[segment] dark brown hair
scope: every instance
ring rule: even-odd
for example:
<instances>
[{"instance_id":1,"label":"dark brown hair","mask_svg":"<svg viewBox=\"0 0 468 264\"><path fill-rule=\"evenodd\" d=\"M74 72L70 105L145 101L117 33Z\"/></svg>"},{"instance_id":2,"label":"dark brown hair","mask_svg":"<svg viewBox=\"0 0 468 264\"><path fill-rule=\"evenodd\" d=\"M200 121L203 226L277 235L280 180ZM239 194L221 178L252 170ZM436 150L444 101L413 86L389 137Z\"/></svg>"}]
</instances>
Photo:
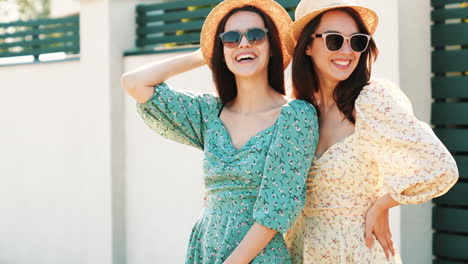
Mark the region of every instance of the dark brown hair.
<instances>
[{"instance_id":1,"label":"dark brown hair","mask_svg":"<svg viewBox=\"0 0 468 264\"><path fill-rule=\"evenodd\" d=\"M294 52L292 67L293 94L296 98L308 101L314 105L319 113L314 93L318 92L319 86L319 78L312 62L313 57L307 56L305 52L308 46L312 43L313 39L309 36L313 34L319 25L324 12L309 22L303 30L301 34ZM368 47L361 55L357 67L348 78L340 82L334 90L333 97L339 109L346 119L350 120L354 125L355 121L353 114L355 102L363 87L369 83L371 71L371 66L377 57L378 51L375 43L371 37ZM345 7L334 9L343 11L350 15L357 23L360 33L370 34L359 14L354 9Z\"/></svg>"},{"instance_id":2,"label":"dark brown hair","mask_svg":"<svg viewBox=\"0 0 468 264\"><path fill-rule=\"evenodd\" d=\"M237 95L237 89L235 77L233 73L228 68L225 61L222 40L217 36L224 31L225 25L230 16L240 11L248 11L258 14L263 20L268 31L267 35L270 45L270 53L273 55L269 57L268 68L268 81L270 86L275 90L282 94L285 94L284 81L283 55L281 45L278 29L272 19L262 11L256 7L250 5L247 5L231 10L221 21L217 27L212 59L211 60L213 79L218 93L223 104L227 103L234 99Z\"/></svg>"}]
</instances>

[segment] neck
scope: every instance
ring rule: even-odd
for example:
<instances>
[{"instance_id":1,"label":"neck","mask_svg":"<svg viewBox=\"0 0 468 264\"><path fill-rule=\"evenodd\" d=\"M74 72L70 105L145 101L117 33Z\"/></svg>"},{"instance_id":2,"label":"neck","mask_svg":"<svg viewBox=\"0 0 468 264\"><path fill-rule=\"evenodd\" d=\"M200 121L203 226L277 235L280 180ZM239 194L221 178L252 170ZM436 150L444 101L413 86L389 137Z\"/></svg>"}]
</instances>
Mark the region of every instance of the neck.
<instances>
[{"instance_id":1,"label":"neck","mask_svg":"<svg viewBox=\"0 0 468 264\"><path fill-rule=\"evenodd\" d=\"M275 104L277 100L281 95L271 88L268 82L267 74L255 77L248 77L248 78L236 76L237 94L236 98L232 101L231 106L231 110L242 113L260 112L265 111L271 108Z\"/></svg>"},{"instance_id":2,"label":"neck","mask_svg":"<svg viewBox=\"0 0 468 264\"><path fill-rule=\"evenodd\" d=\"M323 80L319 80L319 85L318 94L316 95L318 99L318 103L319 107L326 109L332 107L336 105L336 103L333 96L334 95L334 91L338 84L338 82L334 81Z\"/></svg>"}]
</instances>

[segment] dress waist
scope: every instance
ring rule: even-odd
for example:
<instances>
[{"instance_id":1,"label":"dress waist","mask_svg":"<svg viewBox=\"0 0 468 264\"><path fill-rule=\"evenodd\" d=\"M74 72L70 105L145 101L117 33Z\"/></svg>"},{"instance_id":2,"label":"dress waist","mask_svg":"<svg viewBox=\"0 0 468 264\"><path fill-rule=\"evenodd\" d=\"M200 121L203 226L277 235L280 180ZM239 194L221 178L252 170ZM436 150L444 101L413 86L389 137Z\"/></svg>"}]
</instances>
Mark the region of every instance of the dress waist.
<instances>
[{"instance_id":1,"label":"dress waist","mask_svg":"<svg viewBox=\"0 0 468 264\"><path fill-rule=\"evenodd\" d=\"M252 213L257 197L252 195L243 195L229 196L225 195L211 194L206 197L205 205L205 209L209 211L218 211L231 213L235 213L243 211L247 211Z\"/></svg>"},{"instance_id":2,"label":"dress waist","mask_svg":"<svg viewBox=\"0 0 468 264\"><path fill-rule=\"evenodd\" d=\"M347 221L355 221L364 222L368 207L357 207L353 208L326 208L318 209L304 208L303 212L303 216L308 217L308 221L325 222L329 223Z\"/></svg>"}]
</instances>

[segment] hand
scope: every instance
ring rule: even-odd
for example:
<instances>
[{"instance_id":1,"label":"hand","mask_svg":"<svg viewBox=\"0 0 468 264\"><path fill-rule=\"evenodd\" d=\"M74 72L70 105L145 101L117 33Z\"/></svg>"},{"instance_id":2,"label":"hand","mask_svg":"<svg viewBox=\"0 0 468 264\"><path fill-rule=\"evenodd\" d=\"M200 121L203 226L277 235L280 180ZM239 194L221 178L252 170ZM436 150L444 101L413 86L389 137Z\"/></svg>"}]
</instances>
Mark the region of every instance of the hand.
<instances>
[{"instance_id":1,"label":"hand","mask_svg":"<svg viewBox=\"0 0 468 264\"><path fill-rule=\"evenodd\" d=\"M371 248L373 244L373 238L372 234L374 234L376 238L379 242L383 249L386 256L387 260L389 260L389 253L390 251L394 257L395 253L393 244L392 237L389 225L389 208L382 208L377 201L368 211L366 215L365 226L365 240L367 248Z\"/></svg>"}]
</instances>

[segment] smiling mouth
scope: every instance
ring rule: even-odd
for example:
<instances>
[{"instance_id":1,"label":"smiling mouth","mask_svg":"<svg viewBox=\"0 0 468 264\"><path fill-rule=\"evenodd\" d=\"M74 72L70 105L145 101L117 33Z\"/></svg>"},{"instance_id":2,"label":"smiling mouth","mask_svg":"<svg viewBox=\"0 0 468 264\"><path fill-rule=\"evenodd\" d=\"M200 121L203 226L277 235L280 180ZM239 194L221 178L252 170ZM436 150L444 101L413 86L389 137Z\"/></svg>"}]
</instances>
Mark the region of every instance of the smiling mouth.
<instances>
[{"instance_id":1,"label":"smiling mouth","mask_svg":"<svg viewBox=\"0 0 468 264\"><path fill-rule=\"evenodd\" d=\"M234 59L238 62L251 61L257 58L257 56L253 54L241 54L239 55Z\"/></svg>"},{"instance_id":2,"label":"smiling mouth","mask_svg":"<svg viewBox=\"0 0 468 264\"><path fill-rule=\"evenodd\" d=\"M351 60L332 60L333 63L341 66L348 66L351 62Z\"/></svg>"},{"instance_id":3,"label":"smiling mouth","mask_svg":"<svg viewBox=\"0 0 468 264\"><path fill-rule=\"evenodd\" d=\"M350 67L352 60L340 59L334 59L336 60L331 60L331 61L335 67L341 70L346 70Z\"/></svg>"}]
</instances>

